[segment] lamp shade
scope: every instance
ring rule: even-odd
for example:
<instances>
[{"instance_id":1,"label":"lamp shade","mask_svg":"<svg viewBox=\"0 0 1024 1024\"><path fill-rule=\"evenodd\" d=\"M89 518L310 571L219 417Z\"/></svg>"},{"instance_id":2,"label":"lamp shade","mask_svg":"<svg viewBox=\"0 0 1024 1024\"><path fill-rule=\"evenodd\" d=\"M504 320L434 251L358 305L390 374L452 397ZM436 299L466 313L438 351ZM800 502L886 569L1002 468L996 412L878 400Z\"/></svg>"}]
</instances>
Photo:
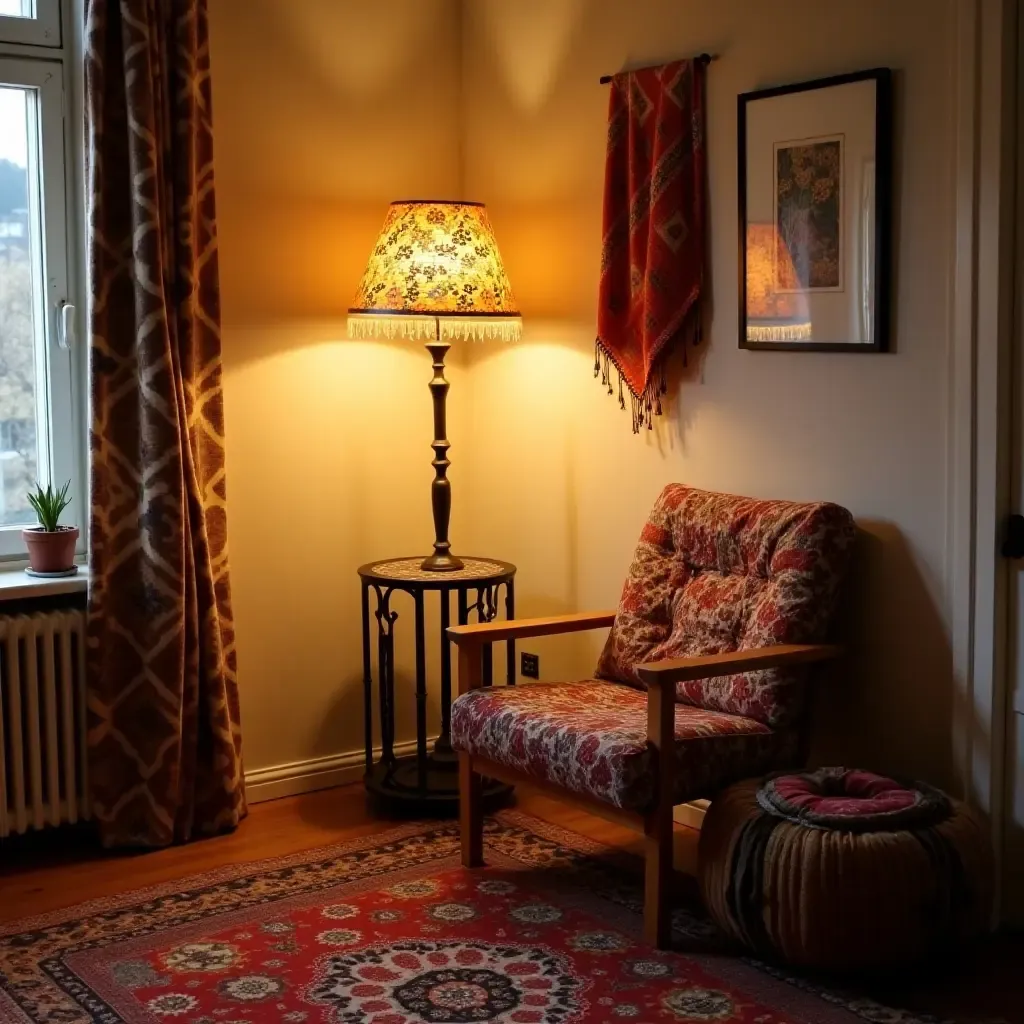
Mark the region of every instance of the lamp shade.
<instances>
[{"instance_id":1,"label":"lamp shade","mask_svg":"<svg viewBox=\"0 0 1024 1024\"><path fill-rule=\"evenodd\" d=\"M349 334L354 337L404 337L412 339L486 339L517 340L521 333L521 320L486 211L482 203L424 200L392 202L349 313Z\"/></svg>"},{"instance_id":2,"label":"lamp shade","mask_svg":"<svg viewBox=\"0 0 1024 1024\"><path fill-rule=\"evenodd\" d=\"M809 341L814 336L806 295L797 291L780 290L779 282L796 280L796 276L791 255L785 241L772 224L750 224L747 231L746 273L747 323L747 341L774 342Z\"/></svg>"}]
</instances>

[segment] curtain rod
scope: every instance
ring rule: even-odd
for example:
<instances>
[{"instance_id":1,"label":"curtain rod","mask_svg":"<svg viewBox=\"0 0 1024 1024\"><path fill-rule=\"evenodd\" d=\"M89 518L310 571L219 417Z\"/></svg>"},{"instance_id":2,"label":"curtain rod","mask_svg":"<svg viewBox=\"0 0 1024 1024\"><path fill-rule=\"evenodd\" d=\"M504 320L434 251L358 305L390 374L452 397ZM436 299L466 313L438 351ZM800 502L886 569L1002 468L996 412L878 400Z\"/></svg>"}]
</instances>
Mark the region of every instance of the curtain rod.
<instances>
[{"instance_id":1,"label":"curtain rod","mask_svg":"<svg viewBox=\"0 0 1024 1024\"><path fill-rule=\"evenodd\" d=\"M705 52L700 54L693 58L694 61L702 65L706 65L719 59L718 54L710 54ZM603 85L611 82L614 76L610 75L604 75L599 79L599 83ZM630 70L645 70L643 67L636 69L627 69ZM654 65L655 67L661 65Z\"/></svg>"}]
</instances>

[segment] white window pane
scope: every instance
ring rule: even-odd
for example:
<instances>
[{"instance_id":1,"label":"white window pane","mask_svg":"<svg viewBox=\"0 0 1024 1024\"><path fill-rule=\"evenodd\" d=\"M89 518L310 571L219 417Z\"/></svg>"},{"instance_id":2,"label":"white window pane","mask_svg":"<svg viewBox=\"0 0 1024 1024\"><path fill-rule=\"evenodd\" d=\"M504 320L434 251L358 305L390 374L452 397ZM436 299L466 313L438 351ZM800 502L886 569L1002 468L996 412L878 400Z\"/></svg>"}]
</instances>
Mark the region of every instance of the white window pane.
<instances>
[{"instance_id":1,"label":"white window pane","mask_svg":"<svg viewBox=\"0 0 1024 1024\"><path fill-rule=\"evenodd\" d=\"M57 47L61 45L60 21L60 0L0 0L0 42Z\"/></svg>"},{"instance_id":2,"label":"white window pane","mask_svg":"<svg viewBox=\"0 0 1024 1024\"><path fill-rule=\"evenodd\" d=\"M61 66L49 61L0 57L0 559L25 556L20 527L36 521L26 502L28 489L36 483L70 481L74 500L63 521L81 526L82 491L79 465L80 421L75 412L71 351L62 344L58 326L60 308L69 301L65 155L66 149ZM10 24L17 19L0 18L0 24Z\"/></svg>"},{"instance_id":3,"label":"white window pane","mask_svg":"<svg viewBox=\"0 0 1024 1024\"><path fill-rule=\"evenodd\" d=\"M35 4L34 0L0 0L0 16L5 16L29 18L36 18Z\"/></svg>"},{"instance_id":4,"label":"white window pane","mask_svg":"<svg viewBox=\"0 0 1024 1024\"><path fill-rule=\"evenodd\" d=\"M45 395L40 372L44 364L43 295L41 276L42 237L37 172L38 131L35 90L2 85L0 89L0 526L31 524L36 520L25 497L37 479L46 475L39 448L45 433Z\"/></svg>"}]
</instances>

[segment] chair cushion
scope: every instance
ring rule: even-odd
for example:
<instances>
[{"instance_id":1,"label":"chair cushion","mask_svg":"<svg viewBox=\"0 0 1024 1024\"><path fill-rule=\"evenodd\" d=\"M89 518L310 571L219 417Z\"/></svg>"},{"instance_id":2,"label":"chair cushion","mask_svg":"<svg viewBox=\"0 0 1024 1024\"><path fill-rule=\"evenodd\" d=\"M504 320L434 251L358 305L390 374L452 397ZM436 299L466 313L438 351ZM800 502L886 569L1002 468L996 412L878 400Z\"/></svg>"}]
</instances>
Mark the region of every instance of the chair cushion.
<instances>
[{"instance_id":1,"label":"chair cushion","mask_svg":"<svg viewBox=\"0 0 1024 1024\"><path fill-rule=\"evenodd\" d=\"M660 659L714 654L778 644L824 642L857 531L850 513L837 505L758 500L696 490L678 484L665 487L645 525L622 594L615 622L599 661L596 676L642 687L635 666ZM774 728L794 724L800 720L807 669L772 670L678 684L676 700L699 707L756 719Z\"/></svg>"},{"instance_id":2,"label":"chair cushion","mask_svg":"<svg viewBox=\"0 0 1024 1024\"><path fill-rule=\"evenodd\" d=\"M653 805L658 787L654 750L646 741L647 695L629 686L595 680L577 682L485 688L460 696L453 704L451 726L453 746L552 784L626 809L643 811ZM794 735L777 733L758 721L678 704L675 711L676 767L673 803L710 796L718 789L740 779L793 764L796 747Z\"/></svg>"}]
</instances>

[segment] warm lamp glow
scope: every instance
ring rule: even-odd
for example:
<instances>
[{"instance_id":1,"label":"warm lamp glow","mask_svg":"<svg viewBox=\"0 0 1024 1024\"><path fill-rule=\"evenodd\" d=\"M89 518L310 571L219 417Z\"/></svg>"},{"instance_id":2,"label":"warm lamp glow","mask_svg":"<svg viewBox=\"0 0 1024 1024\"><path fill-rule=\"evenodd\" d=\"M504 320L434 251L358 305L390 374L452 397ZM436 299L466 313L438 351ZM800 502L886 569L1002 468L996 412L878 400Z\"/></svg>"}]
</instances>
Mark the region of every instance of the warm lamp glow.
<instances>
[{"instance_id":1,"label":"warm lamp glow","mask_svg":"<svg viewBox=\"0 0 1024 1024\"><path fill-rule=\"evenodd\" d=\"M401 201L392 203L349 312L349 333L354 337L401 337L424 340L485 339L518 340L521 334L521 321L484 206L478 203L434 201Z\"/></svg>"},{"instance_id":2,"label":"warm lamp glow","mask_svg":"<svg viewBox=\"0 0 1024 1024\"><path fill-rule=\"evenodd\" d=\"M807 306L806 297L803 293L777 290L777 280L794 280L791 257L785 242L776 232L773 224L750 224L747 233L746 266L747 341L774 342L807 341L812 339L813 330ZM791 273L779 273L779 261L786 261Z\"/></svg>"},{"instance_id":3,"label":"warm lamp glow","mask_svg":"<svg viewBox=\"0 0 1024 1024\"><path fill-rule=\"evenodd\" d=\"M522 324L483 203L415 200L392 203L362 279L348 321L350 336L366 338L406 338L423 340L433 360L434 375L429 384L434 407L434 471L431 496L435 532L434 551L420 566L428 572L455 572L464 568L464 563L452 554L448 535L452 488L447 478L449 441L446 436L446 398L450 386L444 375L444 360L453 338L519 340Z\"/></svg>"}]
</instances>

